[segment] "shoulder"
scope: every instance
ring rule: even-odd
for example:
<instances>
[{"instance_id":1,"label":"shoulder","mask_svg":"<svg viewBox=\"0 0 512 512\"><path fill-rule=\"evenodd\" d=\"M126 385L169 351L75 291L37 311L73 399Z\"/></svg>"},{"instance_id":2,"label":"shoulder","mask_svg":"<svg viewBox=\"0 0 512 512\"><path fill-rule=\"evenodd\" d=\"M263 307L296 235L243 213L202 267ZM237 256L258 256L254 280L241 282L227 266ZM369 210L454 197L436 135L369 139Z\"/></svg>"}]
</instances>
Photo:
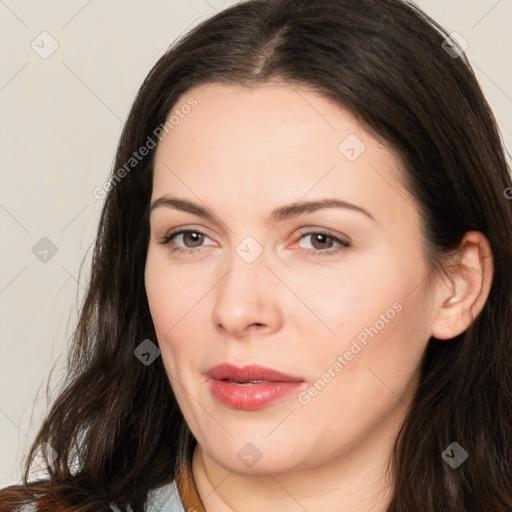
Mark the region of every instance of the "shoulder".
<instances>
[{"instance_id":1,"label":"shoulder","mask_svg":"<svg viewBox=\"0 0 512 512\"><path fill-rule=\"evenodd\" d=\"M185 511L180 498L175 480L170 483L150 491L148 492L148 505L147 512L185 512ZM120 509L113 504L110 504L110 508L115 512L120 512Z\"/></svg>"},{"instance_id":2,"label":"shoulder","mask_svg":"<svg viewBox=\"0 0 512 512\"><path fill-rule=\"evenodd\" d=\"M30 502L30 503L23 505L21 509L20 507L18 510L18 512L37 512L37 502Z\"/></svg>"},{"instance_id":3,"label":"shoulder","mask_svg":"<svg viewBox=\"0 0 512 512\"><path fill-rule=\"evenodd\" d=\"M154 490L150 491L148 501L149 503L148 512L160 512L164 510L170 512L185 512L177 488L176 482L174 479L171 483Z\"/></svg>"},{"instance_id":4,"label":"shoulder","mask_svg":"<svg viewBox=\"0 0 512 512\"><path fill-rule=\"evenodd\" d=\"M170 483L155 489L149 490L148 497L147 512L185 512L177 488L176 481L174 480ZM38 511L45 500L40 501L32 501L21 506L16 512L38 512ZM109 504L110 509L114 512L120 512L120 510L115 504Z\"/></svg>"}]
</instances>

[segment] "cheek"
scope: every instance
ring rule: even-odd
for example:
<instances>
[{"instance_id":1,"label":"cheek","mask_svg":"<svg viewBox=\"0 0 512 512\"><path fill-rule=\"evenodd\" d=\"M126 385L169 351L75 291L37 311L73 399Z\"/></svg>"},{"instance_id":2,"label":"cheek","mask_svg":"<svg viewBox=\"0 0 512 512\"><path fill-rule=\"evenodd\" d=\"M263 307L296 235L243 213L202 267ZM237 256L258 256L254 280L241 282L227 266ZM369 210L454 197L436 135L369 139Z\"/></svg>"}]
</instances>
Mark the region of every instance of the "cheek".
<instances>
[{"instance_id":1,"label":"cheek","mask_svg":"<svg viewBox=\"0 0 512 512\"><path fill-rule=\"evenodd\" d=\"M388 324L383 320L376 320L375 315L366 315L363 321L351 318L343 328L347 334L340 333L331 343L324 343L321 350L311 350L310 355L312 378L309 386L298 398L297 429L305 431L318 429L320 423L323 438L331 441L330 450L335 451L347 446L352 446L365 439L381 425L389 425L393 422L398 422L412 401L417 384L418 368L426 342L422 333L422 325L417 320L417 310L413 301L403 298L399 301L402 308L396 307L390 311L387 302L383 301L385 307L376 309L377 313L387 314ZM354 313L358 309L354 303Z\"/></svg>"},{"instance_id":2,"label":"cheek","mask_svg":"<svg viewBox=\"0 0 512 512\"><path fill-rule=\"evenodd\" d=\"M148 254L145 272L145 285L150 311L157 334L163 340L169 335L170 331L174 332L181 324L187 322L189 314L198 304L208 289L207 285L195 276L177 267L172 268L166 263L164 255L154 252L150 249Z\"/></svg>"},{"instance_id":3,"label":"cheek","mask_svg":"<svg viewBox=\"0 0 512 512\"><path fill-rule=\"evenodd\" d=\"M303 397L302 403L313 403L319 414L328 410L333 404L362 421L370 420L401 401L406 404L410 403L421 359L429 339L427 320L423 314L425 305L421 294L406 296L390 294L384 295L370 305L362 298L346 303L346 309L343 315L346 321L330 344L325 342L322 351L311 351L311 365L315 367L314 381Z\"/></svg>"},{"instance_id":4,"label":"cheek","mask_svg":"<svg viewBox=\"0 0 512 512\"><path fill-rule=\"evenodd\" d=\"M331 346L335 349L343 349L350 341L367 327L373 326L380 319L380 315L388 312L387 317L394 319L398 306L392 307L403 294L398 279L381 263L378 269L373 262L362 261L359 267L348 265L344 268L332 268L325 271L318 271L316 275L311 273L306 280L303 275L287 276L287 281L294 293L308 309L298 306L283 312L284 316L300 324L303 332L311 332L313 324L316 330L327 343L327 347ZM318 346L318 342L311 341L312 345Z\"/></svg>"},{"instance_id":5,"label":"cheek","mask_svg":"<svg viewBox=\"0 0 512 512\"><path fill-rule=\"evenodd\" d=\"M187 323L187 317L192 311L198 300L193 290L184 286L176 277L176 272L171 272L169 268L156 257L151 257L151 250L148 255L145 273L145 286L149 307L159 346L163 363L171 382L175 377L180 380L178 373L180 365L176 363L186 357L188 351L193 349L190 343L184 343L187 338L187 333L184 327ZM175 342L181 340L180 344Z\"/></svg>"},{"instance_id":6,"label":"cheek","mask_svg":"<svg viewBox=\"0 0 512 512\"><path fill-rule=\"evenodd\" d=\"M428 293L418 276L424 275L426 271L420 264L402 261L396 256L390 254L387 258L382 254L372 262L368 261L358 269L351 267L351 272L323 282L322 292L311 294L306 298L311 309L316 312L331 332L325 328L319 341L309 343L308 367L316 377L329 383L328 388L344 387L352 390L361 387L362 395L370 398L373 392L384 392L386 386L379 379L402 388L416 370L430 336L428 327L429 317ZM311 323L302 318L302 333L311 333ZM321 341L322 350L318 349Z\"/></svg>"}]
</instances>

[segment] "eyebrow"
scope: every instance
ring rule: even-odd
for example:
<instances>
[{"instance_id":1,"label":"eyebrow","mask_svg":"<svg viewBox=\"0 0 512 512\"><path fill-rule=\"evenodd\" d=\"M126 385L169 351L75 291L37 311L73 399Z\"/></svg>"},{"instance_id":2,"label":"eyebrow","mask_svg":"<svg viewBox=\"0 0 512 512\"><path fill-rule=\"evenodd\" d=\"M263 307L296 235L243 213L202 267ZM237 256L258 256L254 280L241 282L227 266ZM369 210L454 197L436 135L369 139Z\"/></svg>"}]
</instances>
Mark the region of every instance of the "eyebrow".
<instances>
[{"instance_id":1,"label":"eyebrow","mask_svg":"<svg viewBox=\"0 0 512 512\"><path fill-rule=\"evenodd\" d=\"M273 210L269 216L268 223L277 223L287 219L324 209L334 208L347 209L361 213L375 221L374 217L366 209L336 198L329 198L327 199L308 201L300 201L279 207ZM156 209L162 207L166 207L193 214L213 221L216 217L211 211L185 199L172 197L165 195L153 201L150 208L149 215Z\"/></svg>"}]
</instances>

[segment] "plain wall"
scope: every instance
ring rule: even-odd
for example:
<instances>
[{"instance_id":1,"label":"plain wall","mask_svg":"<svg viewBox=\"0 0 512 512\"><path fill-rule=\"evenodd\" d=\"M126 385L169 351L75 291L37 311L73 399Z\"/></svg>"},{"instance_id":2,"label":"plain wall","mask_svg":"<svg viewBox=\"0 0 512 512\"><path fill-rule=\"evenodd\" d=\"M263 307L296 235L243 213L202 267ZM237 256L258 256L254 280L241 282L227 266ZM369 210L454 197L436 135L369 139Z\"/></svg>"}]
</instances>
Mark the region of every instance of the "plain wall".
<instances>
[{"instance_id":1,"label":"plain wall","mask_svg":"<svg viewBox=\"0 0 512 512\"><path fill-rule=\"evenodd\" d=\"M106 182L113 162L118 138L136 92L149 70L174 39L199 21L236 2L216 0L153 0L146 2L126 1L48 0L44 2L8 0L0 3L0 29L3 51L0 72L1 157L2 161L0 188L0 225L2 237L0 282L0 487L21 481L21 463L64 374L67 344L77 317L77 305L83 295L94 237L102 202L94 197L93 190ZM500 125L509 153L512 146L512 73L510 64L512 5L510 0L423 0L415 3L451 32L458 32L469 44L467 54ZM55 364L48 397L46 383ZM83 258L85 263L79 282L79 269ZM49 56L55 44L59 47Z\"/></svg>"}]
</instances>

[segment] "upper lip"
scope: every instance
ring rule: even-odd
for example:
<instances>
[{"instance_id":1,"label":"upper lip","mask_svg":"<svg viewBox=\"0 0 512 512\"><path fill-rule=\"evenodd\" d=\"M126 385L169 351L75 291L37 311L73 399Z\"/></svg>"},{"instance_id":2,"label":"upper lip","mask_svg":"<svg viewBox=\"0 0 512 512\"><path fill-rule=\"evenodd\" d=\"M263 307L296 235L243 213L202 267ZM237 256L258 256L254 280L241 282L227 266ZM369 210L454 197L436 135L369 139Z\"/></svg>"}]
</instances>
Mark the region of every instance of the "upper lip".
<instances>
[{"instance_id":1,"label":"upper lip","mask_svg":"<svg viewBox=\"0 0 512 512\"><path fill-rule=\"evenodd\" d=\"M229 379L237 381L256 381L279 382L304 382L303 378L291 375L269 368L258 365L250 365L242 367L238 367L228 363L215 366L210 369L207 374L211 378L217 380L224 380Z\"/></svg>"}]
</instances>

